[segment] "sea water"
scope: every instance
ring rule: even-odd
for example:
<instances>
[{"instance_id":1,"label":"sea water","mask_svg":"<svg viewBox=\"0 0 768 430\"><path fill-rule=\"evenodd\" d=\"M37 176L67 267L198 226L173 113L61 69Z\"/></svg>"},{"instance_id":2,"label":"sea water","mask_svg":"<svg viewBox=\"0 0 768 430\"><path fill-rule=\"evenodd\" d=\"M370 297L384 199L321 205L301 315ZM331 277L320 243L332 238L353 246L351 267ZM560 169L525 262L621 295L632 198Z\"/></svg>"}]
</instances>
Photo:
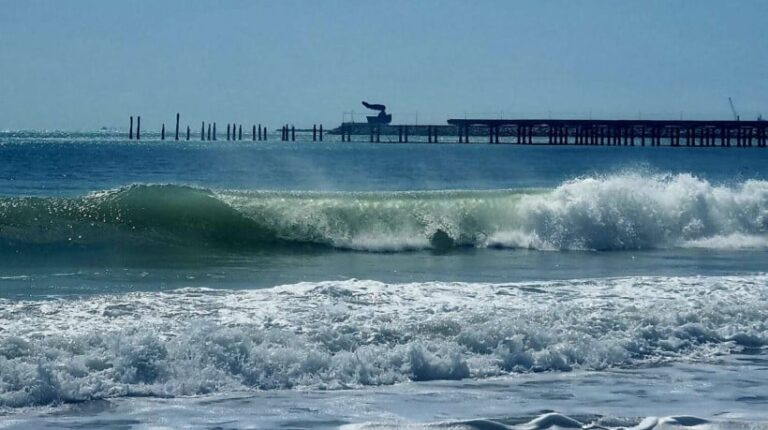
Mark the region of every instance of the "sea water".
<instances>
[{"instance_id":1,"label":"sea water","mask_svg":"<svg viewBox=\"0 0 768 430\"><path fill-rule=\"evenodd\" d=\"M129 141L117 133L0 132L0 428L520 428L751 429L768 427L768 150L761 148L573 147L464 144L313 143L302 133L296 142Z\"/></svg>"}]
</instances>

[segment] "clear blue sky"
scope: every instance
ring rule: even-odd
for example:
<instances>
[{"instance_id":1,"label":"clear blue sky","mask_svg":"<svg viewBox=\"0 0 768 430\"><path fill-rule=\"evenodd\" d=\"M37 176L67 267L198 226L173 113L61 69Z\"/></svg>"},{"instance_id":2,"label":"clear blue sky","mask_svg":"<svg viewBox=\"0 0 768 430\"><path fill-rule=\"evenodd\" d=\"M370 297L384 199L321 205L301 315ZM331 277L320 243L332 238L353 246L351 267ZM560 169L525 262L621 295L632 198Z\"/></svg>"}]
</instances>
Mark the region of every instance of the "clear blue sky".
<instances>
[{"instance_id":1,"label":"clear blue sky","mask_svg":"<svg viewBox=\"0 0 768 430\"><path fill-rule=\"evenodd\" d=\"M688 118L731 117L726 98L731 95L744 118L768 113L768 0L608 1L390 1L212 1L0 0L0 129L93 129L103 125L127 127L127 116L141 113L144 129L172 123L176 111L182 112L182 123L198 127L200 120L244 123L263 122L275 127L282 123L338 125L344 111L364 112L360 100L387 104L397 121L439 122L464 115L587 116L591 111L593 117L684 116Z\"/></svg>"}]
</instances>

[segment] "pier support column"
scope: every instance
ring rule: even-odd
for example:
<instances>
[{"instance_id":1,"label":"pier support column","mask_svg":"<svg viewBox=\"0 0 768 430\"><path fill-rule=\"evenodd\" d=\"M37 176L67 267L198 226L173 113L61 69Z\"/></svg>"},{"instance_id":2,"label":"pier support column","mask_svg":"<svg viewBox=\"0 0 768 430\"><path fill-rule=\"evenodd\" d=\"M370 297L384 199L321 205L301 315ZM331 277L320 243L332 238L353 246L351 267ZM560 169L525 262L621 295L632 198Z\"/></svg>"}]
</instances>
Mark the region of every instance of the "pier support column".
<instances>
[{"instance_id":1,"label":"pier support column","mask_svg":"<svg viewBox=\"0 0 768 430\"><path fill-rule=\"evenodd\" d=\"M179 139L179 125L180 115L178 112L176 115L175 135L175 140L178 141Z\"/></svg>"},{"instance_id":2,"label":"pier support column","mask_svg":"<svg viewBox=\"0 0 768 430\"><path fill-rule=\"evenodd\" d=\"M201 123L201 131L200 140L203 141L205 140L205 124L203 120Z\"/></svg>"},{"instance_id":3,"label":"pier support column","mask_svg":"<svg viewBox=\"0 0 768 430\"><path fill-rule=\"evenodd\" d=\"M129 133L129 140L132 140L133 138L133 116L130 116Z\"/></svg>"},{"instance_id":4,"label":"pier support column","mask_svg":"<svg viewBox=\"0 0 768 430\"><path fill-rule=\"evenodd\" d=\"M319 132L318 138L319 136L319 141L323 142L323 126L324 125L320 124L318 134Z\"/></svg>"},{"instance_id":5,"label":"pier support column","mask_svg":"<svg viewBox=\"0 0 768 430\"><path fill-rule=\"evenodd\" d=\"M164 140L165 138L165 126L163 122L161 132L161 140Z\"/></svg>"},{"instance_id":6,"label":"pier support column","mask_svg":"<svg viewBox=\"0 0 768 430\"><path fill-rule=\"evenodd\" d=\"M190 128L188 125L187 127L186 140L189 141L190 139Z\"/></svg>"}]
</instances>

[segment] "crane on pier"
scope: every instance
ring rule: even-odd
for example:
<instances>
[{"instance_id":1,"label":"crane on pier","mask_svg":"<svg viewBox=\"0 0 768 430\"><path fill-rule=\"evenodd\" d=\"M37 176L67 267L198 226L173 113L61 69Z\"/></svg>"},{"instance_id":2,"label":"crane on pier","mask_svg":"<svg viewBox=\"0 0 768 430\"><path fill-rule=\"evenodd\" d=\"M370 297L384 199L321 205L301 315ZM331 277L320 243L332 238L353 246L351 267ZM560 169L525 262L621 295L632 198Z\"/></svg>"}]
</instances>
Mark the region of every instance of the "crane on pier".
<instances>
[{"instance_id":1,"label":"crane on pier","mask_svg":"<svg viewBox=\"0 0 768 430\"><path fill-rule=\"evenodd\" d=\"M734 104L731 97L728 97L728 99L731 111L735 121L739 121L741 119L740 118L734 106Z\"/></svg>"}]
</instances>

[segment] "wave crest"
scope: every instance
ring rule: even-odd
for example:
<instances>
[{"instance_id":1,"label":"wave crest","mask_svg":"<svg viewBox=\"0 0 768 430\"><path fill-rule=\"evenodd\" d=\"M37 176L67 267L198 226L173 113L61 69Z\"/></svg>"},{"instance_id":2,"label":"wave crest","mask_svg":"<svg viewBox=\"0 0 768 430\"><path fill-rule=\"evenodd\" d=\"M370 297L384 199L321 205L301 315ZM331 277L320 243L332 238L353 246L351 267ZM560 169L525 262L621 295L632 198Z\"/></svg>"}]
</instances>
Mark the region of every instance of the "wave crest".
<instances>
[{"instance_id":1,"label":"wave crest","mask_svg":"<svg viewBox=\"0 0 768 430\"><path fill-rule=\"evenodd\" d=\"M759 248L768 247L768 181L750 180L731 185L717 185L688 174L662 175L623 174L603 177L589 177L570 180L551 190L520 190L354 193L213 191L170 185L138 185L75 199L37 198L8 198L0 200L0 239L9 246L52 244L165 244L230 249L284 246L314 246L371 251L393 251L463 247L501 247L549 250L635 250L674 247L698 247L724 249Z\"/></svg>"}]
</instances>

